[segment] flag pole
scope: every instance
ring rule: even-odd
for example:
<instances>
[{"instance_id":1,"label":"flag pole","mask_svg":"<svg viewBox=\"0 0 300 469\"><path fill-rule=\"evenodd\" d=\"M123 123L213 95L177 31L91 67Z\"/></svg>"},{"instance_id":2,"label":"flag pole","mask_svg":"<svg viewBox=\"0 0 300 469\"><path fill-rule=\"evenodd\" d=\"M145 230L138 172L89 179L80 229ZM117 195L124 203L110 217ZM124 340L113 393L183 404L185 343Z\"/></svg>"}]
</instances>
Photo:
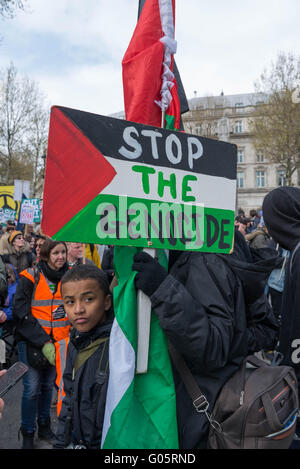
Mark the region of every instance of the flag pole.
<instances>
[{"instance_id":1,"label":"flag pole","mask_svg":"<svg viewBox=\"0 0 300 469\"><path fill-rule=\"evenodd\" d=\"M136 368L136 374L140 374L147 373L148 367L149 344L150 338L151 309L151 300L145 293L138 289L137 296L137 345ZM152 257L156 257L157 249L149 248L144 248L143 251L147 253ZM161 127L164 128L165 115L165 111L162 109L162 116Z\"/></svg>"},{"instance_id":2,"label":"flag pole","mask_svg":"<svg viewBox=\"0 0 300 469\"><path fill-rule=\"evenodd\" d=\"M137 345L136 368L136 374L140 374L147 373L148 367L149 341L150 339L151 306L151 301L149 297L142 291L138 289L137 296ZM156 250L152 248L144 248L142 251L148 253L151 257L155 257L156 253Z\"/></svg>"}]
</instances>

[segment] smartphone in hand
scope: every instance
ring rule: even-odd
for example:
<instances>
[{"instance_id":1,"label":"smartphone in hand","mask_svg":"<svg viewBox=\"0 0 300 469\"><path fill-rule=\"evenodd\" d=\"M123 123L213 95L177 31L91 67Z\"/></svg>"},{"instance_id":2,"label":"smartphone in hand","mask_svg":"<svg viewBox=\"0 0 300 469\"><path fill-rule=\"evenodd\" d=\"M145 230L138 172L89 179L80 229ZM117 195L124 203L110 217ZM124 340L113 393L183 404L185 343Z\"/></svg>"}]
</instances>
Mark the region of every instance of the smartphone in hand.
<instances>
[{"instance_id":1,"label":"smartphone in hand","mask_svg":"<svg viewBox=\"0 0 300 469\"><path fill-rule=\"evenodd\" d=\"M1 377L0 375L0 398L19 381L27 371L28 367L23 363L21 362L17 362L9 368Z\"/></svg>"}]
</instances>

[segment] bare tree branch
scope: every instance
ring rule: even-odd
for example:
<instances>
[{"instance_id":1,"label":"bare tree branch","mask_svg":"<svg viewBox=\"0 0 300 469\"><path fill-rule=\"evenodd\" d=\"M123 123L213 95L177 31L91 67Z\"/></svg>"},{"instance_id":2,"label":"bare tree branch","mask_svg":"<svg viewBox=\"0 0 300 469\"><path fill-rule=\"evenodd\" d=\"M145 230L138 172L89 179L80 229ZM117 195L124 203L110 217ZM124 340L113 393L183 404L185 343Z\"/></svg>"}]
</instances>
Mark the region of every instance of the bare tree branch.
<instances>
[{"instance_id":1,"label":"bare tree branch","mask_svg":"<svg viewBox=\"0 0 300 469\"><path fill-rule=\"evenodd\" d=\"M25 77L19 77L15 65L11 64L7 69L0 70L0 150L1 182L8 184L13 182L14 173L13 169L17 160L19 168L23 160L24 167L30 165L31 169L33 184L33 192L35 192L38 174L40 170L43 153L45 150L47 140L48 116L44 102L45 98L41 93L36 82Z\"/></svg>"},{"instance_id":2,"label":"bare tree branch","mask_svg":"<svg viewBox=\"0 0 300 469\"><path fill-rule=\"evenodd\" d=\"M292 94L300 84L300 58L297 58L290 54L279 53L276 63L272 63L270 70L265 70L256 84L256 88L257 92L262 92L268 96L268 101L256 107L254 115L249 124L254 136L254 145L257 150L263 150L266 157L271 161L280 164L286 173L287 185L292 185L292 175L300 166L300 140L299 136L300 120L300 103L293 103Z\"/></svg>"},{"instance_id":3,"label":"bare tree branch","mask_svg":"<svg viewBox=\"0 0 300 469\"><path fill-rule=\"evenodd\" d=\"M0 0L0 17L5 18L13 18L15 15L17 10L25 10L25 5L26 7L27 0Z\"/></svg>"}]
</instances>

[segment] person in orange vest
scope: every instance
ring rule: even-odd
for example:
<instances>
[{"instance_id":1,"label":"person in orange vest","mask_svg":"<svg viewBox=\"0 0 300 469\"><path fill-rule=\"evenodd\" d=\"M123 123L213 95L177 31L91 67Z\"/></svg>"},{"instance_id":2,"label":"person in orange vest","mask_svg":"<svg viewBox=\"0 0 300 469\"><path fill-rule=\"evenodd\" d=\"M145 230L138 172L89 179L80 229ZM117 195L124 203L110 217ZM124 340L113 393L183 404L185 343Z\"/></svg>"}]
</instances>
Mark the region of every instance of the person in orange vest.
<instances>
[{"instance_id":1,"label":"person in orange vest","mask_svg":"<svg viewBox=\"0 0 300 469\"><path fill-rule=\"evenodd\" d=\"M13 316L16 322L16 339L18 343L18 350L19 360L29 366L29 370L23 378L23 391L21 409L21 432L23 439L22 449L32 449L37 417L38 429L38 438L50 441L54 437L50 423L50 409L56 372L55 361L55 343L69 336L70 325L64 309L61 293L61 279L65 272L69 270L69 266L67 262L67 248L64 242L46 239L41 248L39 261L36 266L26 269L20 273L20 278L14 298Z\"/></svg>"}]
</instances>

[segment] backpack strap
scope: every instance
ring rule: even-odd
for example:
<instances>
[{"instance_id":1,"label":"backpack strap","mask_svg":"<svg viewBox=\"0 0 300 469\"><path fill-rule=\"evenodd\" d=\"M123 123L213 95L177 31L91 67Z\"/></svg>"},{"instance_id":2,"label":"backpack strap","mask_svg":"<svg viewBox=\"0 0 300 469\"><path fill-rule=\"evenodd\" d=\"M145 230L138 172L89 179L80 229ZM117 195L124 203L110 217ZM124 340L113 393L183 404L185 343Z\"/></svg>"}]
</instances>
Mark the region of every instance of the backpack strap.
<instances>
[{"instance_id":1,"label":"backpack strap","mask_svg":"<svg viewBox=\"0 0 300 469\"><path fill-rule=\"evenodd\" d=\"M173 346L169 340L168 345L170 355L185 386L187 391L191 398L195 408L198 413L204 413L210 425L218 432L222 431L220 424L215 420L212 417L208 412L209 403L205 395L201 390L182 356Z\"/></svg>"},{"instance_id":2,"label":"backpack strap","mask_svg":"<svg viewBox=\"0 0 300 469\"><path fill-rule=\"evenodd\" d=\"M108 339L108 337L104 337L106 338L99 338L94 341L85 348L81 350L80 351L77 356L75 362L73 372L73 376L74 374L74 377L78 370L85 362L87 360L95 353L101 344L101 343L105 343Z\"/></svg>"},{"instance_id":3,"label":"backpack strap","mask_svg":"<svg viewBox=\"0 0 300 469\"><path fill-rule=\"evenodd\" d=\"M192 399L193 404L197 412L205 412L208 408L209 404L204 394L199 387L185 361L182 356L174 347L169 340L168 345L169 351L172 358L173 362L177 369L185 385L188 392Z\"/></svg>"}]
</instances>

